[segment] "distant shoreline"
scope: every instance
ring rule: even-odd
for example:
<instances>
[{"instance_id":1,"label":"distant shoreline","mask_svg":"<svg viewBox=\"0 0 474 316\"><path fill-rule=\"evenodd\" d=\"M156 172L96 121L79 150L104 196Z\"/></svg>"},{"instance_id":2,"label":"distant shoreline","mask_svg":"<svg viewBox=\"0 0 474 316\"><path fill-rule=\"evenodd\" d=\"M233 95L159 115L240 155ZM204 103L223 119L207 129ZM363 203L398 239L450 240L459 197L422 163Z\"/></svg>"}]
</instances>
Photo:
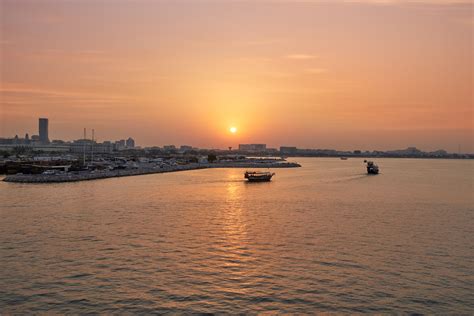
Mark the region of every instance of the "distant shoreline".
<instances>
[{"instance_id":1,"label":"distant shoreline","mask_svg":"<svg viewBox=\"0 0 474 316\"><path fill-rule=\"evenodd\" d=\"M378 159L382 158L405 159L433 159L456 160L470 160L474 159L474 154L466 154L465 156L453 157L444 157L422 156L384 156L362 155L358 156L350 155L282 155L282 157L289 158L338 158L345 157L350 159L354 159L358 158L363 159Z\"/></svg>"},{"instance_id":2,"label":"distant shoreline","mask_svg":"<svg viewBox=\"0 0 474 316\"><path fill-rule=\"evenodd\" d=\"M59 183L72 182L87 181L111 178L143 175L164 173L184 171L205 169L222 168L293 168L302 167L298 163L290 162L258 163L220 162L218 163L212 163L200 164L196 163L185 165L172 166L161 168L144 167L131 169L92 171L83 171L75 173L71 172L67 173L49 175L41 174L23 174L7 175L3 180L4 182L19 183Z\"/></svg>"},{"instance_id":3,"label":"distant shoreline","mask_svg":"<svg viewBox=\"0 0 474 316\"><path fill-rule=\"evenodd\" d=\"M383 158L384 159L418 159L441 160L473 160L474 156L464 157L425 157L403 156L346 156L342 155L334 156L290 156L286 155L283 157L288 158L339 158L344 157L350 159L370 159L374 160L375 159L379 159Z\"/></svg>"}]
</instances>

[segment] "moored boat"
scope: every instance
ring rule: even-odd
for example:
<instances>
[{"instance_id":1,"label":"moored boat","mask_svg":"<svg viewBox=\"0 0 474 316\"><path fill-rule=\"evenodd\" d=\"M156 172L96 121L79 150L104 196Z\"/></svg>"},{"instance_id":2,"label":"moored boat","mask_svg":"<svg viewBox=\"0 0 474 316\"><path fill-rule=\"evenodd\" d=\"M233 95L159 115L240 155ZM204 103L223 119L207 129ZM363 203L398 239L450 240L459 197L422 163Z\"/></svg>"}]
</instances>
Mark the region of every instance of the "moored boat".
<instances>
[{"instance_id":1,"label":"moored boat","mask_svg":"<svg viewBox=\"0 0 474 316\"><path fill-rule=\"evenodd\" d=\"M250 182L266 182L271 181L271 178L276 174L271 172L250 171L246 171L244 175L245 179L246 179Z\"/></svg>"}]
</instances>

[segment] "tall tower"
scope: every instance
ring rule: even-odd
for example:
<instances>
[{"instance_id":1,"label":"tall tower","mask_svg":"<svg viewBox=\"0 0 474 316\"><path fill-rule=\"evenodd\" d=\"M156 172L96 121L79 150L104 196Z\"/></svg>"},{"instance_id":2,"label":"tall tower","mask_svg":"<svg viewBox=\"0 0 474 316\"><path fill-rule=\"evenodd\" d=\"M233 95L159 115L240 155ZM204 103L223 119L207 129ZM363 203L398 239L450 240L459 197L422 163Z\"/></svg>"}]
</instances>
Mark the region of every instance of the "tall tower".
<instances>
[{"instance_id":1,"label":"tall tower","mask_svg":"<svg viewBox=\"0 0 474 316\"><path fill-rule=\"evenodd\" d=\"M126 147L129 148L133 148L135 147L135 143L134 138L133 140L130 136L126 141Z\"/></svg>"},{"instance_id":2,"label":"tall tower","mask_svg":"<svg viewBox=\"0 0 474 316\"><path fill-rule=\"evenodd\" d=\"M39 139L41 143L45 144L49 143L48 128L48 119L46 118L39 118Z\"/></svg>"}]
</instances>

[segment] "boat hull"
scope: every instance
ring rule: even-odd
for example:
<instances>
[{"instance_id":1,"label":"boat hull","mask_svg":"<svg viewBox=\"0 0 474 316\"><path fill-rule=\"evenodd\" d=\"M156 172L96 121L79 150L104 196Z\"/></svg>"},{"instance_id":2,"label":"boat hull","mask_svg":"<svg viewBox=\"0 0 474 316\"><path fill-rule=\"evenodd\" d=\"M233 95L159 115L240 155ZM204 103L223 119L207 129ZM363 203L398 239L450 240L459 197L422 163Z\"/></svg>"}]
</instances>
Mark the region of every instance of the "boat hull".
<instances>
[{"instance_id":1,"label":"boat hull","mask_svg":"<svg viewBox=\"0 0 474 316\"><path fill-rule=\"evenodd\" d=\"M379 172L378 168L371 167L367 167L367 173L370 174L378 174Z\"/></svg>"},{"instance_id":2,"label":"boat hull","mask_svg":"<svg viewBox=\"0 0 474 316\"><path fill-rule=\"evenodd\" d=\"M248 182L267 182L271 181L272 176L267 176L265 177L249 177L247 178Z\"/></svg>"},{"instance_id":3,"label":"boat hull","mask_svg":"<svg viewBox=\"0 0 474 316\"><path fill-rule=\"evenodd\" d=\"M274 175L274 173L266 172L246 172L244 176L249 182L266 182L271 181L271 180Z\"/></svg>"}]
</instances>

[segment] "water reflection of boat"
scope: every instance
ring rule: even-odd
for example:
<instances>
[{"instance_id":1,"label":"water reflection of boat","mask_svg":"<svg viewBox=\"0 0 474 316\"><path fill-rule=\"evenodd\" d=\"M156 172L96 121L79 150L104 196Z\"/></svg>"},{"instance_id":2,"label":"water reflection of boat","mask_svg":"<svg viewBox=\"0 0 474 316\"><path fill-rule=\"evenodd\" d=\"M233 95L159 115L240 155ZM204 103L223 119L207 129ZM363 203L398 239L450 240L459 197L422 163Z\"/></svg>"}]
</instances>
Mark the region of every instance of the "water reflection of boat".
<instances>
[{"instance_id":1,"label":"water reflection of boat","mask_svg":"<svg viewBox=\"0 0 474 316\"><path fill-rule=\"evenodd\" d=\"M349 158L345 157L340 157L341 160L347 160Z\"/></svg>"},{"instance_id":2,"label":"water reflection of boat","mask_svg":"<svg viewBox=\"0 0 474 316\"><path fill-rule=\"evenodd\" d=\"M379 172L379 168L373 161L369 161L365 160L363 161L367 164L366 169L367 167L367 173L370 174L378 174Z\"/></svg>"},{"instance_id":3,"label":"water reflection of boat","mask_svg":"<svg viewBox=\"0 0 474 316\"><path fill-rule=\"evenodd\" d=\"M271 178L276 174L274 173L268 172L250 171L246 171L244 175L245 178L250 182L266 182L271 181Z\"/></svg>"}]
</instances>

